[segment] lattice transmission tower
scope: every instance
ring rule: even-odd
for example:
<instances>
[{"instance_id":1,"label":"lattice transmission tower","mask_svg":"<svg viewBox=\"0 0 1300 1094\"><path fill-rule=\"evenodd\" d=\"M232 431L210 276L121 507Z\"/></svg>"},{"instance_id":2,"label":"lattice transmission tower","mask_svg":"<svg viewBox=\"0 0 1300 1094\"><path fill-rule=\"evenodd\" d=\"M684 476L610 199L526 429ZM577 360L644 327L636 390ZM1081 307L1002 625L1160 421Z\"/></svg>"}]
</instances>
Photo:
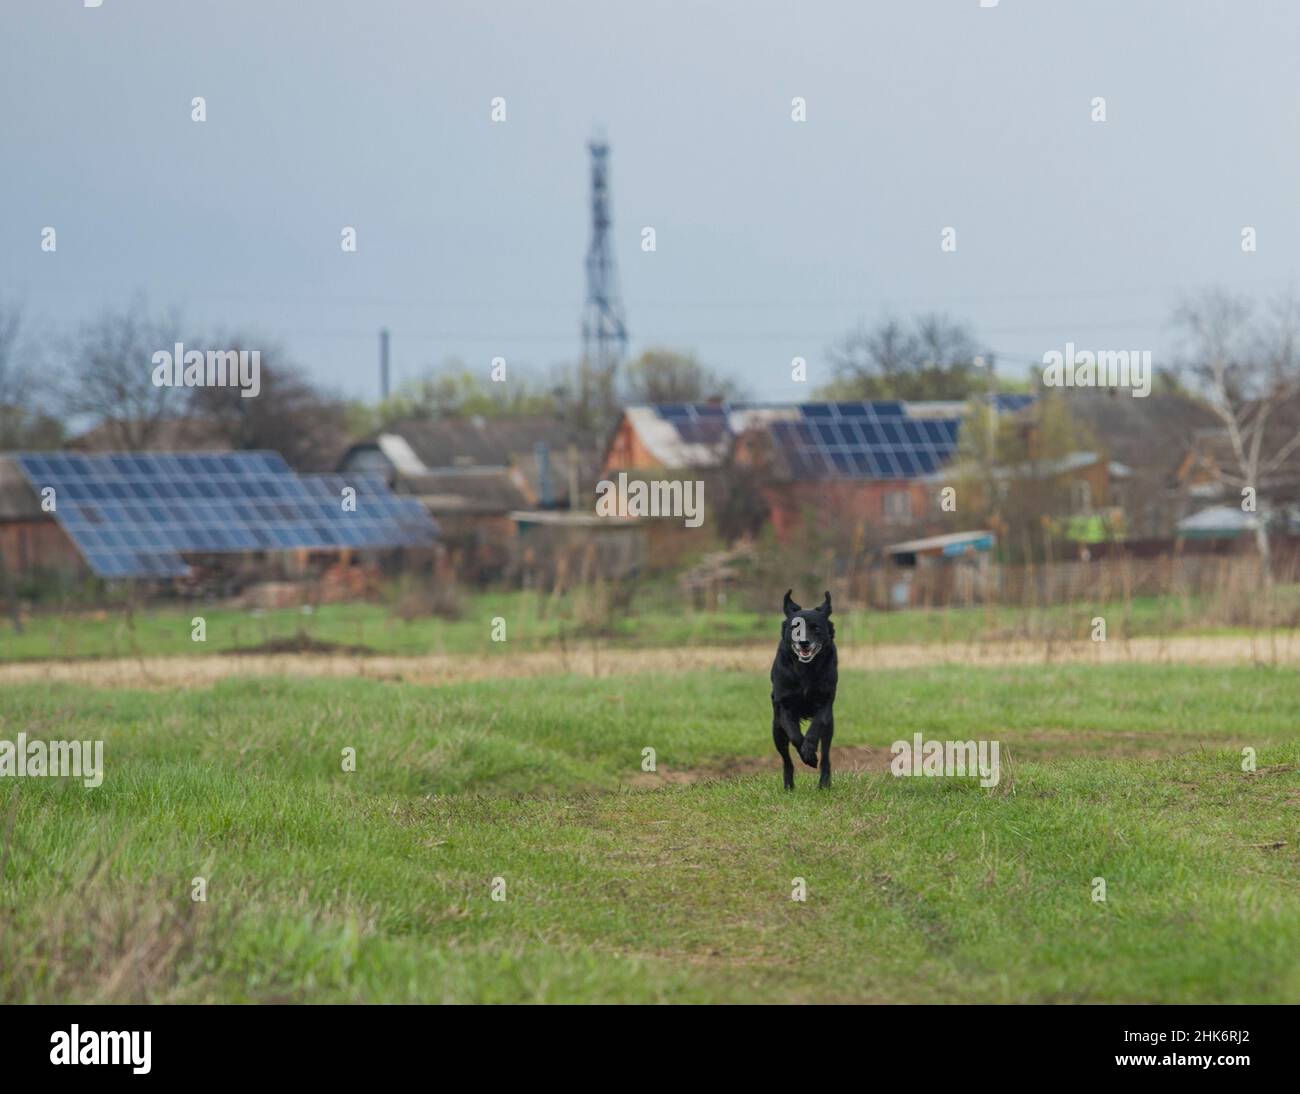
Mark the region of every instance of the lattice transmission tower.
<instances>
[{"instance_id":1,"label":"lattice transmission tower","mask_svg":"<svg viewBox=\"0 0 1300 1094\"><path fill-rule=\"evenodd\" d=\"M615 406L615 380L618 368L626 351L627 335L618 283L617 270L610 231L612 223L608 182L609 147L602 137L595 137L588 145L591 157L591 201L592 235L586 258L586 299L582 321L583 357L581 365L582 407L592 424L602 427L607 426Z\"/></svg>"}]
</instances>

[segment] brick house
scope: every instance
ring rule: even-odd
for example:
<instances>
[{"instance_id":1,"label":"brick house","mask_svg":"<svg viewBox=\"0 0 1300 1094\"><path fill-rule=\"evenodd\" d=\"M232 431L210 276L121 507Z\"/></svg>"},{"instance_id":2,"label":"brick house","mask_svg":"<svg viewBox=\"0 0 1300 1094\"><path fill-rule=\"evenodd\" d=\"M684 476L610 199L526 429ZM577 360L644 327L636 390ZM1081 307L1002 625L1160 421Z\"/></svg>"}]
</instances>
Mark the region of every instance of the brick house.
<instances>
[{"instance_id":1,"label":"brick house","mask_svg":"<svg viewBox=\"0 0 1300 1094\"><path fill-rule=\"evenodd\" d=\"M875 401L790 404L734 403L667 404L627 407L616 426L603 454L602 473L671 471L702 473L727 467L755 471L770 523L779 539L787 541L808 521L894 530L924 521L931 514L932 476L954 458L965 403ZM1025 400L1006 402L1008 411L1024 405Z\"/></svg>"}]
</instances>

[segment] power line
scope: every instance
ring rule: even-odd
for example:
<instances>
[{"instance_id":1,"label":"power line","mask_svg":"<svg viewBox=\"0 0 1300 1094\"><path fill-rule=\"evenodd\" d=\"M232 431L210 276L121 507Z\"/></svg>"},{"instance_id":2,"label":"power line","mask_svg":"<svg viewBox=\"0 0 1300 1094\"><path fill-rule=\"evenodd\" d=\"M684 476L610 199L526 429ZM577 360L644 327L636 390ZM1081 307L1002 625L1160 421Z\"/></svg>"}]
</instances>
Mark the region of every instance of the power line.
<instances>
[{"instance_id":1,"label":"power line","mask_svg":"<svg viewBox=\"0 0 1300 1094\"><path fill-rule=\"evenodd\" d=\"M1068 289L1048 291L992 293L898 297L882 295L877 290L866 290L860 295L849 298L819 296L814 299L777 298L705 299L696 296L668 299L638 297L638 307L682 309L699 308L896 308L907 305L933 311L949 303L1113 298L1187 292L1196 286L1178 285ZM545 308L566 309L572 306L576 297L504 298L488 292L473 298L451 298L433 291L417 296L369 296L341 293L296 293L220 290L191 292L195 300L288 301L331 304L348 303L360 307L492 308ZM26 286L11 291L16 295L98 294L117 297L122 291L121 280L95 285ZM1241 288L1264 288L1296 285L1296 277L1233 282Z\"/></svg>"}]
</instances>

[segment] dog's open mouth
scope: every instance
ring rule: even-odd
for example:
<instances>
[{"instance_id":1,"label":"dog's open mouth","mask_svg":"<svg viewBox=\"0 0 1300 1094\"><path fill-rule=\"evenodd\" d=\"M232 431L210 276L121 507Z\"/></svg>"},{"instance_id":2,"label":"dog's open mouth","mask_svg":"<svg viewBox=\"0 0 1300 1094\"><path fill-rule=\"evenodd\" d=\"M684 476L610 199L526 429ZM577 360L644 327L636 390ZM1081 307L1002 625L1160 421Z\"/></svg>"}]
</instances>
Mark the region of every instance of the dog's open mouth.
<instances>
[{"instance_id":1,"label":"dog's open mouth","mask_svg":"<svg viewBox=\"0 0 1300 1094\"><path fill-rule=\"evenodd\" d=\"M792 643L793 652L801 663L807 663L813 660L821 648L820 644L811 644L805 648L801 648L797 643Z\"/></svg>"}]
</instances>

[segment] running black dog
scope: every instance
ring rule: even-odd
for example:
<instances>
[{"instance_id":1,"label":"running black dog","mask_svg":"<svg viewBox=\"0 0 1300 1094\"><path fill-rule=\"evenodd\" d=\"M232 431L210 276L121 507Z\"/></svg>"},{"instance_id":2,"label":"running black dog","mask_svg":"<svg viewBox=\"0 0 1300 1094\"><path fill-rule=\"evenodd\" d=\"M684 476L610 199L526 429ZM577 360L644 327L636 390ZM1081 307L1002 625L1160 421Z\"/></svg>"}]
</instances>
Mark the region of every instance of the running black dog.
<instances>
[{"instance_id":1,"label":"running black dog","mask_svg":"<svg viewBox=\"0 0 1300 1094\"><path fill-rule=\"evenodd\" d=\"M834 728L833 705L836 695L838 673L830 593L826 592L823 604L817 609L804 610L792 600L790 589L784 596L784 619L779 647L771 670L773 717L773 739L784 765L783 777L785 789L793 789L795 772L788 747L793 744L805 764L817 767L817 747L821 746L819 787L828 788L831 781L830 751ZM807 735L800 732L800 721L810 721Z\"/></svg>"}]
</instances>

